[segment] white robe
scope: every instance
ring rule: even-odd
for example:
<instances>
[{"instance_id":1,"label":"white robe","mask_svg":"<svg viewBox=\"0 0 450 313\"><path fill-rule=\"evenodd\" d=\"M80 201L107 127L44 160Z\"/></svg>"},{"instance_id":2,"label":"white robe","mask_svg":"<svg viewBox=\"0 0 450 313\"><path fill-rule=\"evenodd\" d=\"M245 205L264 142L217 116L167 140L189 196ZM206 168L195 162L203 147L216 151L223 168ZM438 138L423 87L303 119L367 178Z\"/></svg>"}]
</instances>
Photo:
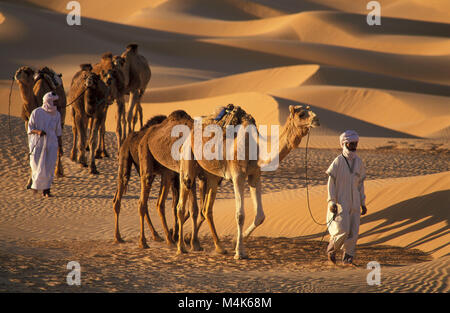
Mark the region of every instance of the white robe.
<instances>
[{"instance_id":1,"label":"white robe","mask_svg":"<svg viewBox=\"0 0 450 313\"><path fill-rule=\"evenodd\" d=\"M326 172L329 176L328 183L328 203L335 203L338 207L338 212L334 221L330 223L328 230L330 234L330 242L334 242L334 246L336 250L343 248L344 252L354 257L359 231L361 206L365 204L364 182L365 178L365 169L361 159L357 156L352 160L347 160L350 166L349 167L343 155L339 155L332 163ZM333 215L328 209L327 214L327 221L331 221Z\"/></svg>"},{"instance_id":2,"label":"white robe","mask_svg":"<svg viewBox=\"0 0 450 313\"><path fill-rule=\"evenodd\" d=\"M37 107L31 114L28 124L28 135L30 155L30 164L32 171L32 184L31 188L37 190L42 190L49 189L53 181L58 149L58 141L57 137L61 135L61 129L60 114L57 110L53 115L47 112L41 107ZM46 134L45 136L41 136L31 133L32 130L43 130Z\"/></svg>"}]
</instances>

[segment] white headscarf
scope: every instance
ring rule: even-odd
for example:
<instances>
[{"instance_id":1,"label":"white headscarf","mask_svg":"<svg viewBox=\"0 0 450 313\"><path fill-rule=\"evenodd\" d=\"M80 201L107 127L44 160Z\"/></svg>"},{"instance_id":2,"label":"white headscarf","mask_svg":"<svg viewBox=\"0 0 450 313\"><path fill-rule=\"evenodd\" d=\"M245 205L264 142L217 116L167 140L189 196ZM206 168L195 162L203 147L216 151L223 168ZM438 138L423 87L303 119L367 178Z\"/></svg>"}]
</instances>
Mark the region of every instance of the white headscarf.
<instances>
[{"instance_id":1,"label":"white headscarf","mask_svg":"<svg viewBox=\"0 0 450 313\"><path fill-rule=\"evenodd\" d=\"M45 94L43 98L43 103L42 108L47 112L53 114L56 112L57 108L53 103L54 103L54 100L58 100L59 98L59 97L56 93L52 92L49 92Z\"/></svg>"},{"instance_id":2,"label":"white headscarf","mask_svg":"<svg viewBox=\"0 0 450 313\"><path fill-rule=\"evenodd\" d=\"M348 150L345 144L348 143L353 142L357 142L359 141L359 137L356 131L352 130L348 130L346 131L340 135L340 144L343 149L343 155L348 159L352 160L356 156L356 152Z\"/></svg>"}]
</instances>

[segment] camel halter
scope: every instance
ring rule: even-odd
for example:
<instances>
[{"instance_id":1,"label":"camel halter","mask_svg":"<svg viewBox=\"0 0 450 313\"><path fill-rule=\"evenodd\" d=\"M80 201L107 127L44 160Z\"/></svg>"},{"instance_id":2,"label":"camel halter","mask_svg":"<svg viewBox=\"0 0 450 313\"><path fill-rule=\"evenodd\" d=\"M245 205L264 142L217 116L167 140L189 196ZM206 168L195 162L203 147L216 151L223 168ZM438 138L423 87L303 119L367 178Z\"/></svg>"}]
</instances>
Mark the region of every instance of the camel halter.
<instances>
[{"instance_id":1,"label":"camel halter","mask_svg":"<svg viewBox=\"0 0 450 313\"><path fill-rule=\"evenodd\" d=\"M308 176L307 172L308 164L308 157L307 159L308 151L308 146L310 133L311 127L308 132L307 137L305 153L305 179L306 191L307 205L309 213L314 223L320 226L327 226L327 231L332 221L333 222L336 216L336 214L334 214L332 219L329 222L325 223L319 223L314 217L311 210L310 205L309 195L308 182ZM326 231L322 237L321 242L322 242L326 233Z\"/></svg>"}]
</instances>

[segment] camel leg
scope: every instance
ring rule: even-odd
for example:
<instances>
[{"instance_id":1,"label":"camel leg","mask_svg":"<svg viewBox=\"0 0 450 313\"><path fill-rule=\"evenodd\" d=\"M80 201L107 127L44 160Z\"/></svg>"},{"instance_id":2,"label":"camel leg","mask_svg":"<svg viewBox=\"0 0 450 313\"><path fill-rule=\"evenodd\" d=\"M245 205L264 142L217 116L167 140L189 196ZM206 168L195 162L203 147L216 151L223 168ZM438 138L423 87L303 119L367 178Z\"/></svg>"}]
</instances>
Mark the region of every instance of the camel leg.
<instances>
[{"instance_id":1,"label":"camel leg","mask_svg":"<svg viewBox=\"0 0 450 313\"><path fill-rule=\"evenodd\" d=\"M62 164L62 159L61 161L62 156L60 151L58 148L57 157L57 163L55 169L55 173L54 173L56 177L62 177L64 176L64 172Z\"/></svg>"},{"instance_id":2,"label":"camel leg","mask_svg":"<svg viewBox=\"0 0 450 313\"><path fill-rule=\"evenodd\" d=\"M98 158L109 157L109 155L106 150L105 142L104 138L105 134L105 126L107 109L106 107L105 110L103 117L102 117L100 126L99 130L99 134L98 139L99 137L99 143L96 152L95 157Z\"/></svg>"},{"instance_id":3,"label":"camel leg","mask_svg":"<svg viewBox=\"0 0 450 313\"><path fill-rule=\"evenodd\" d=\"M118 112L119 120L121 124L121 131L122 129L121 136L121 141L120 143L121 145L126 138L127 134L127 121L126 116L125 101L124 96L121 96L119 100L117 102L118 108Z\"/></svg>"},{"instance_id":4,"label":"camel leg","mask_svg":"<svg viewBox=\"0 0 450 313\"><path fill-rule=\"evenodd\" d=\"M222 246L218 236L215 226L213 218L213 207L217 191L219 179L211 176L211 177L207 179L207 188L205 197L204 202L204 208L202 209L205 213L207 222L210 228L214 242L215 246L215 251L220 254L226 254L227 252Z\"/></svg>"},{"instance_id":5,"label":"camel leg","mask_svg":"<svg viewBox=\"0 0 450 313\"><path fill-rule=\"evenodd\" d=\"M182 179L183 175L180 174L180 191L179 200L177 206L178 229L179 229L178 233L178 237L177 254L186 253L187 253L185 246L183 232L183 227L185 220L185 206L186 202L189 192L189 184Z\"/></svg>"},{"instance_id":6,"label":"camel leg","mask_svg":"<svg viewBox=\"0 0 450 313\"><path fill-rule=\"evenodd\" d=\"M123 132L125 132L125 129L126 123L123 127L123 120L125 120L124 115L125 115L124 108L124 104L121 99L116 101L117 106L116 119L116 128L117 148L119 152L121 146L124 139Z\"/></svg>"},{"instance_id":7,"label":"camel leg","mask_svg":"<svg viewBox=\"0 0 450 313\"><path fill-rule=\"evenodd\" d=\"M140 95L137 102L136 108L137 114L139 118L140 126L142 129L143 125L143 112L141 102L142 95Z\"/></svg>"},{"instance_id":8,"label":"camel leg","mask_svg":"<svg viewBox=\"0 0 450 313\"><path fill-rule=\"evenodd\" d=\"M141 173L141 193L139 203L140 225L140 248L148 248L145 236L144 229L144 218L146 218L149 227L155 238L155 232L157 237L159 237L156 232L150 219L148 213L148 200L151 187L152 183L155 177L149 173Z\"/></svg>"},{"instance_id":9,"label":"camel leg","mask_svg":"<svg viewBox=\"0 0 450 313\"><path fill-rule=\"evenodd\" d=\"M192 234L190 242L191 248L191 250L196 251L202 251L203 249L200 244L198 237L198 210L199 212L196 193L196 182L194 179L194 181L191 188L189 197L190 199L190 212L192 224Z\"/></svg>"},{"instance_id":10,"label":"camel leg","mask_svg":"<svg viewBox=\"0 0 450 313\"><path fill-rule=\"evenodd\" d=\"M77 120L77 126L79 135L78 148L78 161L83 167L87 167L86 148L86 137L87 139L85 124L86 126L87 119L80 116Z\"/></svg>"},{"instance_id":11,"label":"camel leg","mask_svg":"<svg viewBox=\"0 0 450 313\"><path fill-rule=\"evenodd\" d=\"M98 139L101 121L102 120L98 118L94 118L93 126L93 130L91 130L91 134L89 139L90 153L90 173L95 175L99 174L96 167L95 160L95 153L98 143Z\"/></svg>"},{"instance_id":12,"label":"camel leg","mask_svg":"<svg viewBox=\"0 0 450 313\"><path fill-rule=\"evenodd\" d=\"M113 203L113 207L115 214L115 243L122 243L124 242L120 235L119 228L119 217L122 197L125 192L131 175L132 160L127 150L127 156L123 156L122 153L119 153L119 162L117 182L117 189L114 198Z\"/></svg>"},{"instance_id":13,"label":"camel leg","mask_svg":"<svg viewBox=\"0 0 450 313\"><path fill-rule=\"evenodd\" d=\"M93 125L94 119L92 118L87 118L88 123L87 128L86 130L89 134L87 138L90 138L92 135L93 129ZM89 151L90 147L89 149L89 143L86 143L86 151Z\"/></svg>"},{"instance_id":14,"label":"camel leg","mask_svg":"<svg viewBox=\"0 0 450 313\"><path fill-rule=\"evenodd\" d=\"M257 175L252 175L247 178L249 183L251 196L253 204L255 211L255 217L253 222L247 229L244 233L244 238L247 238L255 229L257 227L263 223L265 217L262 206L261 189L261 183L260 174L255 174Z\"/></svg>"},{"instance_id":15,"label":"camel leg","mask_svg":"<svg viewBox=\"0 0 450 313\"><path fill-rule=\"evenodd\" d=\"M180 191L179 184L179 176L180 175L176 174L172 177L171 185L172 199L172 209L174 221L172 232L172 239L175 243L178 239L178 229L177 210L177 206L179 198L179 189Z\"/></svg>"},{"instance_id":16,"label":"camel leg","mask_svg":"<svg viewBox=\"0 0 450 313\"><path fill-rule=\"evenodd\" d=\"M106 125L107 109L108 111L109 106L105 106L105 110L104 115L102 119L101 130L101 156L104 157L109 157L109 155L106 149L105 141Z\"/></svg>"},{"instance_id":17,"label":"camel leg","mask_svg":"<svg viewBox=\"0 0 450 313\"><path fill-rule=\"evenodd\" d=\"M77 151L76 147L78 139L78 137L77 124L74 110L72 110L73 124L72 128L73 136L73 140L71 152L70 159L75 162L77 159Z\"/></svg>"},{"instance_id":18,"label":"camel leg","mask_svg":"<svg viewBox=\"0 0 450 313\"><path fill-rule=\"evenodd\" d=\"M233 177L233 183L235 196L236 208L236 212L237 234L237 238L235 254L234 259L244 259L248 258L243 242L242 230L244 223L245 219L244 202L244 186L245 180L242 174L235 177Z\"/></svg>"},{"instance_id":19,"label":"camel leg","mask_svg":"<svg viewBox=\"0 0 450 313\"><path fill-rule=\"evenodd\" d=\"M162 224L164 232L166 236L166 241L169 246L173 246L174 244L170 235L170 233L167 224L165 214L165 201L167 198L168 193L171 185L172 178L172 174L168 173L163 173L161 176L161 182L159 194L157 202L157 208Z\"/></svg>"},{"instance_id":20,"label":"camel leg","mask_svg":"<svg viewBox=\"0 0 450 313\"><path fill-rule=\"evenodd\" d=\"M200 198L200 209L201 207L200 215L198 223L198 230L200 230L200 228L203 223L206 219L206 213L205 208L206 208L205 204L206 198L206 193L207 189L206 186L206 182L203 180L199 179L198 182Z\"/></svg>"},{"instance_id":21,"label":"camel leg","mask_svg":"<svg viewBox=\"0 0 450 313\"><path fill-rule=\"evenodd\" d=\"M138 96L138 91L132 91L130 92L129 103L129 108L127 121L128 127L128 134L134 131L136 122L135 115L134 113L137 100L138 100L139 94Z\"/></svg>"},{"instance_id":22,"label":"camel leg","mask_svg":"<svg viewBox=\"0 0 450 313\"><path fill-rule=\"evenodd\" d=\"M149 195L154 178L152 161L150 153L146 145L141 144L138 149L139 153L140 165L140 170L139 168L141 183L141 191L139 203L139 211L141 218L141 233L140 246L144 248L148 247L146 241L144 233L143 218L145 218L151 232L155 241L163 241L155 229L153 225L149 216L148 209L148 201Z\"/></svg>"}]
</instances>

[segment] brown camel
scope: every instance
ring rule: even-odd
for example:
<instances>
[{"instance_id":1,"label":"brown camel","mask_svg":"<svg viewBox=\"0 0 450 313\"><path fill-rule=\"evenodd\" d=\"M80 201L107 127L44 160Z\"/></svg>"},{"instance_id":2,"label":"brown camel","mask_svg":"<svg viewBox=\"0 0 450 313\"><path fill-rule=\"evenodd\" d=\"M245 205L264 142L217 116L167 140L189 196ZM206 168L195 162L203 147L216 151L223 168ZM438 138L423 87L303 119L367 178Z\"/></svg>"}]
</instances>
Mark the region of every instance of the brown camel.
<instances>
[{"instance_id":1,"label":"brown camel","mask_svg":"<svg viewBox=\"0 0 450 313\"><path fill-rule=\"evenodd\" d=\"M119 161L117 181L117 187L113 202L113 206L115 214L115 241L119 243L123 242L119 230L119 217L122 198L127 188L133 164L139 175L141 175L140 166L139 144L146 133L151 126L161 123L167 117L162 115L157 115L148 120L146 124L142 127L140 131L130 133L124 141L119 151ZM173 197L173 201L172 208L174 212L174 230L177 230L176 205L178 201L179 185L179 178L177 173L164 168L155 161L150 159L150 161L154 168L145 167L149 170L148 177L154 178L156 174L161 175L161 186L157 203L157 208L163 224L167 229L167 224L165 218L165 201L170 187ZM153 226L146 207L140 218L145 218L155 240L161 240ZM143 225L141 225L141 234L140 247L144 248L148 247L144 234ZM168 244L173 244L173 239L167 230L166 235L166 240ZM172 236L176 236L174 231ZM147 192L151 191L148 188Z\"/></svg>"},{"instance_id":2,"label":"brown camel","mask_svg":"<svg viewBox=\"0 0 450 313\"><path fill-rule=\"evenodd\" d=\"M140 126L143 127L143 117L142 112L141 99L151 78L151 70L145 57L138 53L138 44L129 44L121 56L122 60L115 58L114 62L122 71L124 78L125 92L130 95L129 100L129 108L127 120L128 128L128 133L135 130L135 126L139 117Z\"/></svg>"},{"instance_id":3,"label":"brown camel","mask_svg":"<svg viewBox=\"0 0 450 313\"><path fill-rule=\"evenodd\" d=\"M203 169L206 176L205 198L202 208L202 213L206 218L211 230L217 252L222 253L224 252L216 232L213 220L212 210L220 178L232 179L234 187L236 206L237 238L235 259L249 258L243 244L243 238L248 236L264 221L265 217L262 207L261 192L261 167L275 159L282 161L292 149L298 147L302 138L309 132L310 128L318 126L319 122L316 114L311 111L309 107L297 106L289 106L290 114L281 132L279 139L279 150L272 154L269 160L261 160L258 155L253 160L249 157L251 153L248 132L243 146L235 136L233 145L234 151L230 161L224 158L218 160L201 158L198 152L204 150L205 142L208 142L208 138L201 138L201 149L195 148L195 136L191 127L190 145L187 149L188 157L184 156L180 166L180 196L177 210L179 221L179 230L178 253L186 252L184 245L184 240L180 240L183 236L183 227L184 207L191 183L199 173L199 168ZM245 217L244 206L244 186L247 178L256 215L253 222L243 234L243 228ZM160 146L163 142L153 141L151 146L155 152L153 154L157 160L161 162L161 157L166 157L167 148ZM256 122L251 118L241 122L244 128ZM185 119L173 120L173 125L185 124ZM242 148L245 153L243 158L237 159L237 153ZM224 143L223 148L223 156L227 155L226 146ZM258 150L261 145L261 142L257 142ZM166 139L165 146L169 143Z\"/></svg>"},{"instance_id":4,"label":"brown camel","mask_svg":"<svg viewBox=\"0 0 450 313\"><path fill-rule=\"evenodd\" d=\"M193 119L184 111L178 110L171 113L165 120L158 124L149 127L139 145L139 153L141 177L141 194L139 204L139 209L141 216L141 239L144 243L146 238L143 238L143 218L147 209L147 205L148 195L155 172L168 170L178 173L180 172L180 161L171 157L171 148L174 142L180 139L172 136L172 127L178 125L183 125L191 128L193 124ZM184 183L191 188L185 197L189 197L190 211L190 215L178 209L176 214L178 221L178 232L174 237L178 237L178 241L183 241L184 245L184 239L181 235L183 225L179 225L180 221L184 224L188 216L191 216L192 224L192 234L190 238L191 249L195 251L202 251L198 238L198 228L197 226L198 208L196 192L196 181L194 176L192 181ZM198 177L200 180L200 193L203 194L202 189L204 176L202 168L198 168ZM165 188L163 194L164 200L167 195L167 188ZM168 233L167 227L163 221L163 226L166 233ZM205 201L201 198L201 204ZM179 214L183 214L182 218ZM180 176L180 183L182 181Z\"/></svg>"},{"instance_id":5,"label":"brown camel","mask_svg":"<svg viewBox=\"0 0 450 313\"><path fill-rule=\"evenodd\" d=\"M104 81L110 87L110 91L109 95L112 101L111 102L115 101L117 105L116 122L116 130L117 146L119 151L122 142L125 140L126 134L125 99L125 87L124 83L125 79L121 67L116 65L113 61L113 57L112 53L108 52L102 55L100 62L94 65L92 71L101 76ZM102 140L104 143L104 134L105 128L104 122L102 125ZM103 154L107 154L103 142L101 145Z\"/></svg>"},{"instance_id":6,"label":"brown camel","mask_svg":"<svg viewBox=\"0 0 450 313\"><path fill-rule=\"evenodd\" d=\"M59 97L57 109L61 117L61 128L64 129L66 110L66 97L62 80L61 79L62 74L56 74L52 69L45 67L39 69L37 73L31 68L27 66L22 66L16 72L14 78L18 82L21 95L24 102L22 108L22 118L24 119L26 131L28 131L28 121L31 114L34 109L40 106L42 106L43 96L50 91L54 91ZM61 158L63 154L62 146L58 151L57 161L55 169L55 175L61 178L64 174ZM31 177L28 182L29 186L31 186Z\"/></svg>"},{"instance_id":7,"label":"brown camel","mask_svg":"<svg viewBox=\"0 0 450 313\"><path fill-rule=\"evenodd\" d=\"M98 142L99 131L105 112L105 106L107 106L108 88L98 75L90 71L91 67L86 64L80 65L81 70L74 75L68 97L72 107L73 127L73 142L71 156L71 161L77 161L83 166L87 167L86 151L87 123L89 118L93 118L93 132L91 132L89 140L90 156L90 174L98 174L95 163L95 153Z\"/></svg>"}]
</instances>

